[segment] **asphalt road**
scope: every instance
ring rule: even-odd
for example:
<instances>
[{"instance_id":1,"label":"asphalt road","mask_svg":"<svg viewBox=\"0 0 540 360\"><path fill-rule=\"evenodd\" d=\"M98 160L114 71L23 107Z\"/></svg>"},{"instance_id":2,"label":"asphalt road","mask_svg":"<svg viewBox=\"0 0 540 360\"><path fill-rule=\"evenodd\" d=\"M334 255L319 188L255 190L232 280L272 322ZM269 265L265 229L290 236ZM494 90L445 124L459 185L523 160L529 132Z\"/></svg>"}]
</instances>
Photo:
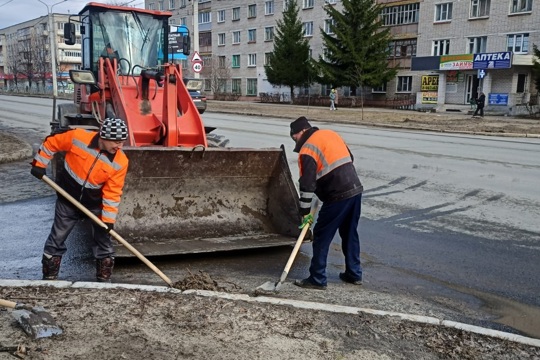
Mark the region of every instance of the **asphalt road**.
<instances>
[{"instance_id":1,"label":"asphalt road","mask_svg":"<svg viewBox=\"0 0 540 360\"><path fill-rule=\"evenodd\" d=\"M444 135L424 132L385 130L348 125L314 123L340 132L349 144L366 190L360 227L366 281L364 287L368 290L432 304L425 312L441 312L454 317L464 317L471 322L495 322L513 327L533 336L540 337L540 300L537 295L540 288L540 233L539 218L540 193L535 186L540 174L540 140ZM10 193L24 191L26 200L0 204L0 225L5 230L0 237L0 270L5 278L40 278L39 260L43 242L51 225L54 196L44 185L29 177L23 163L2 165L4 189L0 195L0 201L10 201ZM278 277L290 249L276 249L262 253L248 252L225 254L219 258L203 255L156 260L159 267L173 278L195 269L203 269L229 281L239 282L246 287ZM230 147L275 147L285 144L293 179L297 173L296 157L292 152L293 144L288 135L288 121L281 119L259 118L211 113L204 113L205 125L218 127L218 132L231 139ZM11 97L8 103L0 96L0 128L27 138L35 147L47 133L51 101L46 99L29 100ZM69 252L61 272L66 280L93 280L92 260L85 249L82 231L74 234ZM161 282L142 265L128 262L117 267L115 277L118 281L156 284ZM329 259L329 282L339 284L337 274L343 263L337 238ZM297 279L306 275L310 250L309 245L305 245L289 277ZM368 299L349 293L333 301L339 303L381 301L388 307L391 301Z\"/></svg>"}]
</instances>

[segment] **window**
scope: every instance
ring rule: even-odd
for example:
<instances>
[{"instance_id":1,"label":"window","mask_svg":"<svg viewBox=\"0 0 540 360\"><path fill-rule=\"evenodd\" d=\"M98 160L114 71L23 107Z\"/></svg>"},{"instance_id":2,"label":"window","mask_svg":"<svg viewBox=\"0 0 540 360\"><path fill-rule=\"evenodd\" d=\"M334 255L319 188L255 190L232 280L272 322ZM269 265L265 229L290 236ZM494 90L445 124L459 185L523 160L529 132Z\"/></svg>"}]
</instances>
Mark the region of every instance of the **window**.
<instances>
[{"instance_id":1,"label":"window","mask_svg":"<svg viewBox=\"0 0 540 360\"><path fill-rule=\"evenodd\" d=\"M335 26L335 20L333 19L326 19L324 23L324 32L327 34L334 34L332 27Z\"/></svg>"},{"instance_id":2,"label":"window","mask_svg":"<svg viewBox=\"0 0 540 360\"><path fill-rule=\"evenodd\" d=\"M309 36L313 36L313 22L307 22L303 23L303 29L304 35L305 37Z\"/></svg>"},{"instance_id":3,"label":"window","mask_svg":"<svg viewBox=\"0 0 540 360\"><path fill-rule=\"evenodd\" d=\"M448 55L449 53L450 40L446 39L444 40L437 40L433 41L432 54L432 56Z\"/></svg>"},{"instance_id":4,"label":"window","mask_svg":"<svg viewBox=\"0 0 540 360\"><path fill-rule=\"evenodd\" d=\"M257 79L249 79L248 77L247 82L247 90L246 95L251 96L256 96L257 94Z\"/></svg>"},{"instance_id":5,"label":"window","mask_svg":"<svg viewBox=\"0 0 540 360\"><path fill-rule=\"evenodd\" d=\"M489 16L490 4L490 0L471 0L470 17L472 18L485 17Z\"/></svg>"},{"instance_id":6,"label":"window","mask_svg":"<svg viewBox=\"0 0 540 360\"><path fill-rule=\"evenodd\" d=\"M453 4L451 3L446 3L442 4L437 4L435 10L435 22L451 21L452 17L452 10Z\"/></svg>"},{"instance_id":7,"label":"window","mask_svg":"<svg viewBox=\"0 0 540 360\"><path fill-rule=\"evenodd\" d=\"M529 33L519 34L508 35L507 40L507 51L511 51L517 54L527 54L529 49Z\"/></svg>"},{"instance_id":8,"label":"window","mask_svg":"<svg viewBox=\"0 0 540 360\"><path fill-rule=\"evenodd\" d=\"M180 0L180 6L181 8L186 7L186 1L188 0Z\"/></svg>"},{"instance_id":9,"label":"window","mask_svg":"<svg viewBox=\"0 0 540 360\"><path fill-rule=\"evenodd\" d=\"M415 3L411 4L401 5L395 6L391 6L383 8L382 13L383 24L386 26L397 25L409 24L414 23L418 23L419 15L419 3Z\"/></svg>"},{"instance_id":10,"label":"window","mask_svg":"<svg viewBox=\"0 0 540 360\"><path fill-rule=\"evenodd\" d=\"M532 11L532 0L512 0L512 2L511 13L515 13L528 12Z\"/></svg>"},{"instance_id":11,"label":"window","mask_svg":"<svg viewBox=\"0 0 540 360\"><path fill-rule=\"evenodd\" d=\"M164 1L162 0L160 1L158 1L158 10L163 11L164 9Z\"/></svg>"},{"instance_id":12,"label":"window","mask_svg":"<svg viewBox=\"0 0 540 360\"><path fill-rule=\"evenodd\" d=\"M269 60L272 53L270 52L266 52L264 55L264 66L269 65Z\"/></svg>"},{"instance_id":13,"label":"window","mask_svg":"<svg viewBox=\"0 0 540 360\"><path fill-rule=\"evenodd\" d=\"M412 76L398 76L397 91L398 92L411 92L412 88Z\"/></svg>"},{"instance_id":14,"label":"window","mask_svg":"<svg viewBox=\"0 0 540 360\"><path fill-rule=\"evenodd\" d=\"M224 33L219 33L218 36L218 46L224 46L225 44L225 40L226 34Z\"/></svg>"},{"instance_id":15,"label":"window","mask_svg":"<svg viewBox=\"0 0 540 360\"><path fill-rule=\"evenodd\" d=\"M218 56L218 67L221 68L225 68L226 64L226 57L224 56Z\"/></svg>"},{"instance_id":16,"label":"window","mask_svg":"<svg viewBox=\"0 0 540 360\"><path fill-rule=\"evenodd\" d=\"M474 54L477 53L482 53L486 52L487 42L487 37L473 37L468 39L468 53Z\"/></svg>"},{"instance_id":17,"label":"window","mask_svg":"<svg viewBox=\"0 0 540 360\"><path fill-rule=\"evenodd\" d=\"M256 41L256 29L249 29L248 32L248 43L255 43Z\"/></svg>"},{"instance_id":18,"label":"window","mask_svg":"<svg viewBox=\"0 0 540 360\"><path fill-rule=\"evenodd\" d=\"M406 39L402 40L398 40L390 42L389 47L390 51L389 56L391 58L397 58L412 57L416 56L417 43L417 39Z\"/></svg>"},{"instance_id":19,"label":"window","mask_svg":"<svg viewBox=\"0 0 540 360\"><path fill-rule=\"evenodd\" d=\"M169 10L174 9L175 7L175 0L169 0Z\"/></svg>"},{"instance_id":20,"label":"window","mask_svg":"<svg viewBox=\"0 0 540 360\"><path fill-rule=\"evenodd\" d=\"M248 54L248 67L255 67L256 65L256 54L254 53L252 54Z\"/></svg>"},{"instance_id":21,"label":"window","mask_svg":"<svg viewBox=\"0 0 540 360\"><path fill-rule=\"evenodd\" d=\"M200 46L206 46L211 47L212 45L212 33L210 32L200 32L199 35L199 42Z\"/></svg>"},{"instance_id":22,"label":"window","mask_svg":"<svg viewBox=\"0 0 540 360\"><path fill-rule=\"evenodd\" d=\"M252 5L248 5L248 18L255 18L256 16L256 4L250 4Z\"/></svg>"},{"instance_id":23,"label":"window","mask_svg":"<svg viewBox=\"0 0 540 360\"><path fill-rule=\"evenodd\" d=\"M148 10L155 10L155 4L151 3L149 4L148 5Z\"/></svg>"},{"instance_id":24,"label":"window","mask_svg":"<svg viewBox=\"0 0 540 360\"><path fill-rule=\"evenodd\" d=\"M312 8L314 7L314 0L303 0L303 9Z\"/></svg>"},{"instance_id":25,"label":"window","mask_svg":"<svg viewBox=\"0 0 540 360\"><path fill-rule=\"evenodd\" d=\"M522 93L526 92L527 78L527 74L518 74L517 88L516 91L518 93Z\"/></svg>"},{"instance_id":26,"label":"window","mask_svg":"<svg viewBox=\"0 0 540 360\"><path fill-rule=\"evenodd\" d=\"M235 44L239 44L241 40L240 31L234 31L232 35L233 35L233 38L232 43Z\"/></svg>"},{"instance_id":27,"label":"window","mask_svg":"<svg viewBox=\"0 0 540 360\"><path fill-rule=\"evenodd\" d=\"M372 89L372 93L386 93L387 91L387 83L385 83L377 87L373 88Z\"/></svg>"},{"instance_id":28,"label":"window","mask_svg":"<svg viewBox=\"0 0 540 360\"><path fill-rule=\"evenodd\" d=\"M265 15L269 15L274 14L274 1L272 0L270 1L266 1L265 4Z\"/></svg>"},{"instance_id":29,"label":"window","mask_svg":"<svg viewBox=\"0 0 540 360\"><path fill-rule=\"evenodd\" d=\"M186 17L182 17L180 20L180 25L184 25L185 27L187 20L187 18Z\"/></svg>"},{"instance_id":30,"label":"window","mask_svg":"<svg viewBox=\"0 0 540 360\"><path fill-rule=\"evenodd\" d=\"M273 41L274 35L274 27L265 27L265 41Z\"/></svg>"},{"instance_id":31,"label":"window","mask_svg":"<svg viewBox=\"0 0 540 360\"><path fill-rule=\"evenodd\" d=\"M211 23L211 12L209 11L205 12L199 12L198 16L199 24L204 24Z\"/></svg>"},{"instance_id":32,"label":"window","mask_svg":"<svg viewBox=\"0 0 540 360\"><path fill-rule=\"evenodd\" d=\"M232 93L239 94L241 94L241 79L232 79L232 85L231 89Z\"/></svg>"},{"instance_id":33,"label":"window","mask_svg":"<svg viewBox=\"0 0 540 360\"><path fill-rule=\"evenodd\" d=\"M284 0L283 3L283 10L286 10L288 6L289 2L294 1L292 0Z\"/></svg>"},{"instance_id":34,"label":"window","mask_svg":"<svg viewBox=\"0 0 540 360\"><path fill-rule=\"evenodd\" d=\"M240 20L240 7L236 7L232 9L232 21L236 21Z\"/></svg>"},{"instance_id":35,"label":"window","mask_svg":"<svg viewBox=\"0 0 540 360\"><path fill-rule=\"evenodd\" d=\"M225 22L225 10L219 10L217 13L217 21L218 23Z\"/></svg>"},{"instance_id":36,"label":"window","mask_svg":"<svg viewBox=\"0 0 540 360\"><path fill-rule=\"evenodd\" d=\"M240 66L240 55L232 55L232 67L235 68L239 68Z\"/></svg>"},{"instance_id":37,"label":"window","mask_svg":"<svg viewBox=\"0 0 540 360\"><path fill-rule=\"evenodd\" d=\"M336 4L337 0L326 0L325 2L329 4Z\"/></svg>"}]
</instances>

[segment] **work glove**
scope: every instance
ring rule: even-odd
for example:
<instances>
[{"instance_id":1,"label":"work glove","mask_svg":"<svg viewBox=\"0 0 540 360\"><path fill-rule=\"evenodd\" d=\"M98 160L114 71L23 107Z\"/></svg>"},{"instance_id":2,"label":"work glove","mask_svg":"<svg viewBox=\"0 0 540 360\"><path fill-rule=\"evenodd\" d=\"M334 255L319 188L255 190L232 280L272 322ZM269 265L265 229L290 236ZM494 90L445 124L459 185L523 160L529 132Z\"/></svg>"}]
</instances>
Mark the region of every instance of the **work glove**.
<instances>
[{"instance_id":1,"label":"work glove","mask_svg":"<svg viewBox=\"0 0 540 360\"><path fill-rule=\"evenodd\" d=\"M34 165L33 165L31 170L31 174L38 179L42 180L41 179L46 175L46 168L41 167Z\"/></svg>"},{"instance_id":2,"label":"work glove","mask_svg":"<svg viewBox=\"0 0 540 360\"><path fill-rule=\"evenodd\" d=\"M107 227L108 228L104 230L108 233L114 229L114 223L110 223L104 222L104 223Z\"/></svg>"},{"instance_id":3,"label":"work glove","mask_svg":"<svg viewBox=\"0 0 540 360\"><path fill-rule=\"evenodd\" d=\"M301 226L300 224L299 229L303 229L306 226L310 227L309 226L314 223L314 218L312 214L310 212L310 214L303 216Z\"/></svg>"}]
</instances>

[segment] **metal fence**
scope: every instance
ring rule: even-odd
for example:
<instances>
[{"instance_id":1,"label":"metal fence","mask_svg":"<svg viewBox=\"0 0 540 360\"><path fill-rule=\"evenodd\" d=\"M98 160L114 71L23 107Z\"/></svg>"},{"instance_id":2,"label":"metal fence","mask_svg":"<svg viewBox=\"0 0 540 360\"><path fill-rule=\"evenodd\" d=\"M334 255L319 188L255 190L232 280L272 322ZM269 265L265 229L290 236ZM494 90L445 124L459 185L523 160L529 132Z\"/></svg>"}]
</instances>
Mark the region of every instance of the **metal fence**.
<instances>
[{"instance_id":1,"label":"metal fence","mask_svg":"<svg viewBox=\"0 0 540 360\"><path fill-rule=\"evenodd\" d=\"M404 95L398 95L394 97L380 97L366 96L363 100L363 107L375 107L412 110L415 106L416 100L416 94L406 94ZM324 106L330 106L330 100L328 96L314 95L300 95L294 98L294 104L301 105ZM362 107L362 98L358 96L350 96L348 97L340 96L336 105L338 107L342 107L355 108Z\"/></svg>"}]
</instances>

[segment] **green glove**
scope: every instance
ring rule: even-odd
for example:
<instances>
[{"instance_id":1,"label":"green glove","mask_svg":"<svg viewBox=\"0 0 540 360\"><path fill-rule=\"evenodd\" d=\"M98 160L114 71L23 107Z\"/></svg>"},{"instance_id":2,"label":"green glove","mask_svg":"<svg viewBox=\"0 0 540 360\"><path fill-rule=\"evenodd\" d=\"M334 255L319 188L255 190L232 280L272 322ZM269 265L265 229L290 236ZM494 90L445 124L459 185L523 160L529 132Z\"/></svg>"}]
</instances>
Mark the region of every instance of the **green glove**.
<instances>
[{"instance_id":1,"label":"green glove","mask_svg":"<svg viewBox=\"0 0 540 360\"><path fill-rule=\"evenodd\" d=\"M307 224L308 228L314 221L313 215L312 214L308 214L303 217L301 225L300 224L299 229L303 229Z\"/></svg>"}]
</instances>

